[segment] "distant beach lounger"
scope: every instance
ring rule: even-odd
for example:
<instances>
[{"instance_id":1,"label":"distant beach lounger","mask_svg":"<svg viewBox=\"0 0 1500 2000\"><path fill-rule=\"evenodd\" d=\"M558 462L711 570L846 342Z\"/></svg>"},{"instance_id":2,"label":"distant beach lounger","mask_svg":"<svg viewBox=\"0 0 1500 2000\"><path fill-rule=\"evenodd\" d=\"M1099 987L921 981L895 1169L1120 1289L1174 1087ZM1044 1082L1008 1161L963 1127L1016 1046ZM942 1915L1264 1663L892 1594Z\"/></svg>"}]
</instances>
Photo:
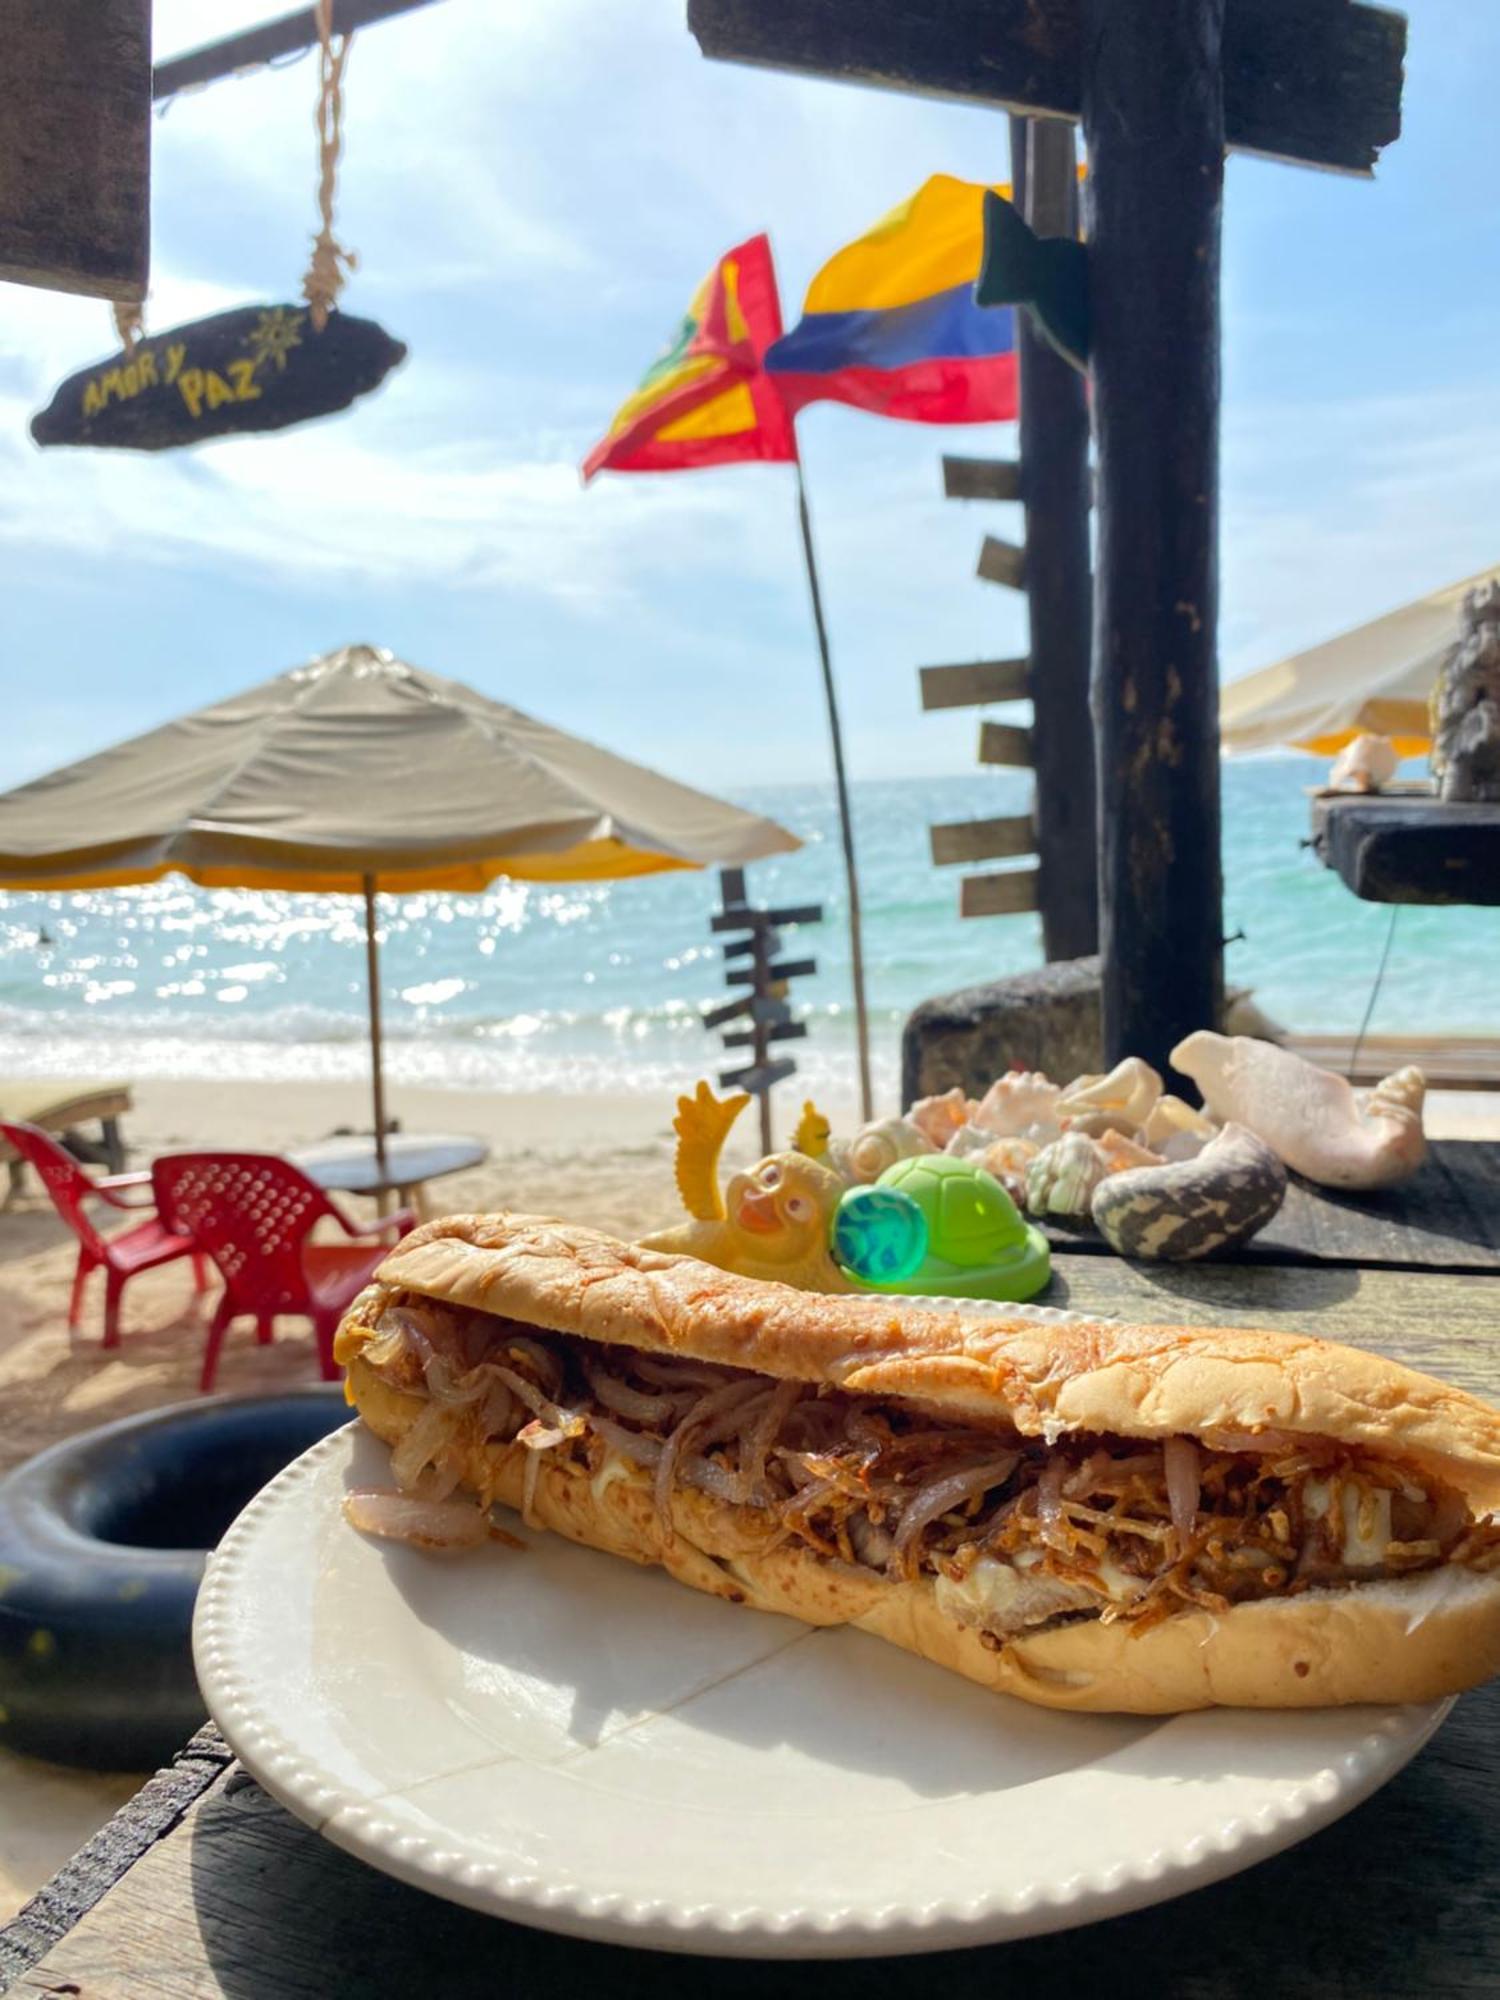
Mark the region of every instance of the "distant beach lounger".
<instances>
[{"instance_id":1,"label":"distant beach lounger","mask_svg":"<svg viewBox=\"0 0 1500 2000\"><path fill-rule=\"evenodd\" d=\"M0 1122L29 1124L66 1138L69 1148L82 1158L107 1167L111 1174L123 1172L126 1164L124 1143L117 1120L133 1107L130 1086L121 1081L38 1079L0 1079ZM12 1196L20 1189L26 1164L9 1144L0 1138L0 1160L7 1166ZM101 1131L97 1141L80 1134L76 1128L97 1119Z\"/></svg>"}]
</instances>

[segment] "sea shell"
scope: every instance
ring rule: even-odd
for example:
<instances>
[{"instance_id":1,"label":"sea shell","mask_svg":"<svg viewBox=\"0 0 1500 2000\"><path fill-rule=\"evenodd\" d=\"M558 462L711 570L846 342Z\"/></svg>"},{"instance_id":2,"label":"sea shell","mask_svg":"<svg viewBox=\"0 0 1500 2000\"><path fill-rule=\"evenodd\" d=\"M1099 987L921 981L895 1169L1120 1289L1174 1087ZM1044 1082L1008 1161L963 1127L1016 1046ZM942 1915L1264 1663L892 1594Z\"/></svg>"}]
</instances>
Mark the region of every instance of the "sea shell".
<instances>
[{"instance_id":1,"label":"sea shell","mask_svg":"<svg viewBox=\"0 0 1500 2000\"><path fill-rule=\"evenodd\" d=\"M1078 1077L1066 1087L1057 1101L1055 1114L1063 1121L1095 1113L1117 1113L1136 1130L1143 1127L1164 1089L1160 1075L1141 1057L1126 1057L1107 1075Z\"/></svg>"},{"instance_id":2,"label":"sea shell","mask_svg":"<svg viewBox=\"0 0 1500 2000\"><path fill-rule=\"evenodd\" d=\"M1135 1169L1152 1168L1165 1164L1164 1156L1116 1130L1094 1135L1094 1142L1104 1162L1107 1176Z\"/></svg>"},{"instance_id":3,"label":"sea shell","mask_svg":"<svg viewBox=\"0 0 1500 2000\"><path fill-rule=\"evenodd\" d=\"M993 1135L1002 1137L1029 1135L1039 1128L1048 1136L1055 1136L1060 1132L1055 1109L1061 1090L1043 1072L1018 1072L997 1077L972 1112L972 1122Z\"/></svg>"},{"instance_id":4,"label":"sea shell","mask_svg":"<svg viewBox=\"0 0 1500 2000\"><path fill-rule=\"evenodd\" d=\"M1193 1159L1106 1176L1094 1190L1091 1206L1093 1220L1110 1245L1122 1255L1151 1260L1188 1261L1245 1241L1270 1221L1281 1206L1287 1187L1287 1171L1269 1145L1241 1126L1230 1123Z\"/></svg>"},{"instance_id":5,"label":"sea shell","mask_svg":"<svg viewBox=\"0 0 1500 2000\"><path fill-rule=\"evenodd\" d=\"M1394 776L1400 761L1397 752L1388 738L1380 734L1361 733L1345 746L1333 763L1327 781L1327 789L1336 792L1378 792Z\"/></svg>"},{"instance_id":6,"label":"sea shell","mask_svg":"<svg viewBox=\"0 0 1500 2000\"><path fill-rule=\"evenodd\" d=\"M995 1134L972 1122L960 1127L951 1135L942 1150L953 1157L975 1157L996 1143Z\"/></svg>"},{"instance_id":7,"label":"sea shell","mask_svg":"<svg viewBox=\"0 0 1500 2000\"><path fill-rule=\"evenodd\" d=\"M1075 1220L1088 1216L1093 1191L1105 1175L1105 1162L1095 1142L1084 1135L1070 1132L1043 1148L1029 1164L1026 1180L1026 1208L1035 1215L1051 1214Z\"/></svg>"},{"instance_id":8,"label":"sea shell","mask_svg":"<svg viewBox=\"0 0 1500 2000\"><path fill-rule=\"evenodd\" d=\"M1143 1143L1170 1161L1194 1158L1209 1142L1219 1129L1212 1120L1177 1096L1167 1093L1157 1101L1139 1135Z\"/></svg>"},{"instance_id":9,"label":"sea shell","mask_svg":"<svg viewBox=\"0 0 1500 2000\"><path fill-rule=\"evenodd\" d=\"M910 1120L898 1117L871 1122L863 1127L846 1146L840 1166L844 1178L856 1184L873 1182L887 1168L902 1159L937 1150L923 1132Z\"/></svg>"},{"instance_id":10,"label":"sea shell","mask_svg":"<svg viewBox=\"0 0 1500 2000\"><path fill-rule=\"evenodd\" d=\"M1172 1051L1172 1064L1196 1083L1213 1115L1240 1123L1265 1141L1285 1164L1309 1179L1327 1186L1368 1189L1392 1185L1412 1175L1426 1155L1421 1115L1426 1083L1420 1070L1407 1067L1378 1083L1363 1101L1346 1080L1274 1044L1200 1031L1189 1036Z\"/></svg>"},{"instance_id":11,"label":"sea shell","mask_svg":"<svg viewBox=\"0 0 1500 2000\"><path fill-rule=\"evenodd\" d=\"M955 1086L945 1093L924 1098L914 1103L907 1114L907 1119L927 1140L934 1150L942 1150L956 1131L970 1121L971 1103L961 1087Z\"/></svg>"}]
</instances>

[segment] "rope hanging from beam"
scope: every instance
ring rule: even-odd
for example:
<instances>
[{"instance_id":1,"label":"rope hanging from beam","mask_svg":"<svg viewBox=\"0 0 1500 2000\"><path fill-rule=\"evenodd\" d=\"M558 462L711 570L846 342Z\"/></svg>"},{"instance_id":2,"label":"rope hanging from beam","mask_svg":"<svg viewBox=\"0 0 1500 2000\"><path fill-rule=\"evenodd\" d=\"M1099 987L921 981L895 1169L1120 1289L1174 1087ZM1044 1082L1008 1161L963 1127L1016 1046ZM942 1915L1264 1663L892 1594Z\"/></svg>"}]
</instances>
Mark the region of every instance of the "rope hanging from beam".
<instances>
[{"instance_id":1,"label":"rope hanging from beam","mask_svg":"<svg viewBox=\"0 0 1500 2000\"><path fill-rule=\"evenodd\" d=\"M319 140L319 174L318 197L321 221L302 289L310 308L313 325L321 333L345 283L347 273L357 268L357 256L338 242L333 232L337 168L342 148L343 102L343 78L352 39L348 34L340 37L335 48L332 27L333 0L316 0L316 21L319 44L320 81L316 118Z\"/></svg>"}]
</instances>

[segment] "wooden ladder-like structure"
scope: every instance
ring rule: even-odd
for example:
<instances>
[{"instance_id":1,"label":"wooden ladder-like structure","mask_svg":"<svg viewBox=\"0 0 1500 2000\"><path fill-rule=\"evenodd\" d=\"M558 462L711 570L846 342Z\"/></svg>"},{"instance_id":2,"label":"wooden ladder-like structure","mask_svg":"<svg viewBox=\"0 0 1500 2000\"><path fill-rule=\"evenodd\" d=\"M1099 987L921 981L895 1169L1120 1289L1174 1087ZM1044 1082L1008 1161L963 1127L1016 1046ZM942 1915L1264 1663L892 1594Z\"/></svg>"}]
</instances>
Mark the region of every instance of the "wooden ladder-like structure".
<instances>
[{"instance_id":1,"label":"wooden ladder-like structure","mask_svg":"<svg viewBox=\"0 0 1500 2000\"><path fill-rule=\"evenodd\" d=\"M1024 545L987 533L976 566L980 580L1027 594L1030 628L1028 655L919 669L922 706L928 711L1030 699L1030 727L985 718L980 725L977 754L982 764L1028 769L1035 773L1033 805L1026 813L931 826L932 861L941 866L1023 860L1027 865L965 875L960 882L960 915L967 918L1039 910L1047 959L1082 957L1097 949L1097 838L1092 728L1088 700L1092 606L1087 513L1090 500L1087 414L1082 379L1036 332L1029 314L1018 314L1021 452L1018 460L945 456L942 462L946 498L1021 504L1025 515ZM1064 235L1077 232L1076 175L1072 129L1060 122L1012 120L1012 176L1018 203L1039 234Z\"/></svg>"}]
</instances>

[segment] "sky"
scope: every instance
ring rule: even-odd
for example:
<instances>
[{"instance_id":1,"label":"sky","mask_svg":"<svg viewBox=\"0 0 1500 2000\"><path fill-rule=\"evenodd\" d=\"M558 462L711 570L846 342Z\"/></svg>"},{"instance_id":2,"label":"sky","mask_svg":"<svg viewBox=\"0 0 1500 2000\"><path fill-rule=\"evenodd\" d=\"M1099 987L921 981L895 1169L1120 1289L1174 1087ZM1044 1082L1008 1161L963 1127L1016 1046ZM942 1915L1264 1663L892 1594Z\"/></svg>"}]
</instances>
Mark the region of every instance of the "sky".
<instances>
[{"instance_id":1,"label":"sky","mask_svg":"<svg viewBox=\"0 0 1500 2000\"><path fill-rule=\"evenodd\" d=\"M411 355L377 395L315 425L162 454L36 449L25 427L60 379L115 345L105 304L0 285L0 603L8 726L0 737L0 786L19 782L344 643L364 639L710 789L823 778L829 758L789 468L768 465L580 483L577 465L674 328L717 254L761 227L771 232L788 324L816 267L934 172L998 181L1009 173L1003 114L706 62L685 28L685 0L441 0L357 35L349 61L337 232L360 256L344 302L405 340ZM1471 0L1412 0L1403 132L1370 182L1232 156L1225 199L1221 662L1228 678L1494 562L1500 414L1493 77L1500 62L1500 10ZM854 776L887 778L973 769L975 717L920 713L917 665L1025 651L1024 601L972 573L984 531L1021 537L1016 511L941 499L941 452L1009 453L1013 426L936 430L823 404L798 419ZM152 331L240 304L296 299L315 222L315 62L305 59L182 96L154 120ZM266 0L155 0L159 59L285 9Z\"/></svg>"}]
</instances>

